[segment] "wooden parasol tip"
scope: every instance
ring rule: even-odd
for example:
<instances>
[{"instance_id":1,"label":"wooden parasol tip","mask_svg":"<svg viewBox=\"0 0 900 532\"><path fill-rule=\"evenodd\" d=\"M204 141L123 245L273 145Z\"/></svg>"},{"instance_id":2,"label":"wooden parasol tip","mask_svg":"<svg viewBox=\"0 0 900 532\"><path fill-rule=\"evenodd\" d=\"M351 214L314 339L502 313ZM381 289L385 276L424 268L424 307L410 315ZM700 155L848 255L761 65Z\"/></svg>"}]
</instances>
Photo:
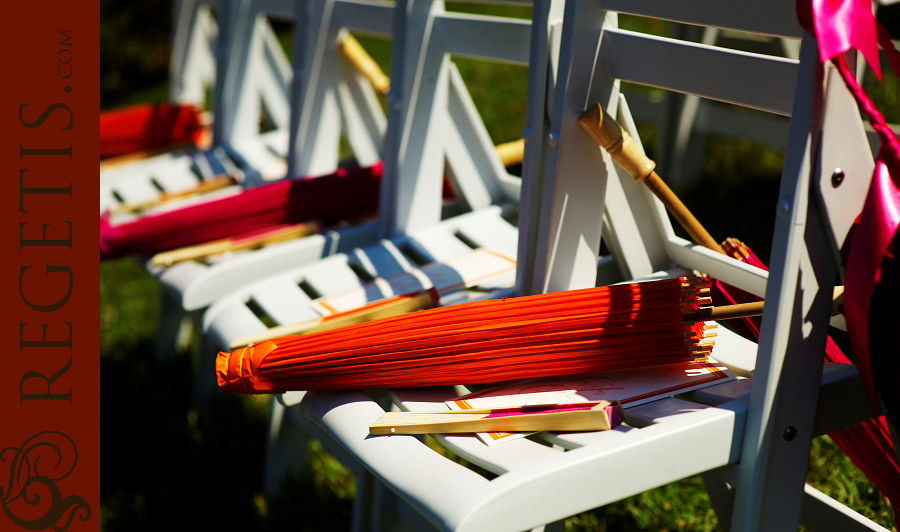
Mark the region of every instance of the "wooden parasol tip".
<instances>
[{"instance_id":1,"label":"wooden parasol tip","mask_svg":"<svg viewBox=\"0 0 900 532\"><path fill-rule=\"evenodd\" d=\"M716 331L705 323L705 319L693 319L696 313L702 313L708 311L712 302L709 289L706 283L700 279L687 279L683 278L681 298L682 312L682 325L687 329L684 334L685 344L694 360L703 361L710 355L715 344Z\"/></svg>"},{"instance_id":2,"label":"wooden parasol tip","mask_svg":"<svg viewBox=\"0 0 900 532\"><path fill-rule=\"evenodd\" d=\"M218 387L224 392L230 394L278 393L282 393L286 390L276 390L260 382L257 377L260 364L269 353L277 347L276 343L270 340L256 345L230 352L219 352L216 361L216 374Z\"/></svg>"}]
</instances>

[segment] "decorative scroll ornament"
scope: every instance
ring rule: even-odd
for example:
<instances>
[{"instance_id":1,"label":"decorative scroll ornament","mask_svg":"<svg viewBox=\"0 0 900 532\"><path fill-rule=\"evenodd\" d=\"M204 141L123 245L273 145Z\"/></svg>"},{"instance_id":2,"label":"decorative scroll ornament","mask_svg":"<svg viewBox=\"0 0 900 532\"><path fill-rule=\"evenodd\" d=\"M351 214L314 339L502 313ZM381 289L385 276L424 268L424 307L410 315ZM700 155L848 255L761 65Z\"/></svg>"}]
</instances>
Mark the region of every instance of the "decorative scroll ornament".
<instances>
[{"instance_id":1,"label":"decorative scroll ornament","mask_svg":"<svg viewBox=\"0 0 900 532\"><path fill-rule=\"evenodd\" d=\"M0 505L5 513L18 527L28 530L43 530L51 528L58 532L67 530L76 517L84 523L91 518L91 509L86 500L78 495L63 496L57 483L68 476L75 468L78 456L74 441L64 433L57 431L44 431L31 436L20 447L7 447L0 450L0 464L8 467L8 478L5 485L0 484Z\"/></svg>"}]
</instances>

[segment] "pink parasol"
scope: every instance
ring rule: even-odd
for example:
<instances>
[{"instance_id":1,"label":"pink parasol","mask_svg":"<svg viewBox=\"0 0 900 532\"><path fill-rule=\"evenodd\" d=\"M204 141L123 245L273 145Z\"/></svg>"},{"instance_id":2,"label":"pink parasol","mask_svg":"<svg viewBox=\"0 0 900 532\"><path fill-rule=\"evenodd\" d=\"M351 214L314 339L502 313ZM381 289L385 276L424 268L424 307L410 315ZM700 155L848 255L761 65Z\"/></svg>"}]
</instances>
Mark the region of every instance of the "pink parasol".
<instances>
[{"instance_id":1,"label":"pink parasol","mask_svg":"<svg viewBox=\"0 0 900 532\"><path fill-rule=\"evenodd\" d=\"M244 190L237 194L161 213L142 216L132 221L116 225L110 224L108 212L100 218L100 259L109 259L133 254L150 255L175 248L242 235L282 225L318 220L327 225L346 219L368 215L377 209L383 163L378 163L374 166L345 169L324 176L287 179Z\"/></svg>"}]
</instances>

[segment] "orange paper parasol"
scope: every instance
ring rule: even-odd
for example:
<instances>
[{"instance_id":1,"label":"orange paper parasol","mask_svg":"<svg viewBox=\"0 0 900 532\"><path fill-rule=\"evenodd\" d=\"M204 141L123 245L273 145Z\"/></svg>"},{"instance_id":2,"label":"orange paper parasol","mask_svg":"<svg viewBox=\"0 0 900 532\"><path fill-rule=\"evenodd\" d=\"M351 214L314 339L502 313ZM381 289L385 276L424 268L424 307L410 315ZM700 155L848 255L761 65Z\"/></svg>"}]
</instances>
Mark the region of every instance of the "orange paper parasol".
<instances>
[{"instance_id":1,"label":"orange paper parasol","mask_svg":"<svg viewBox=\"0 0 900 532\"><path fill-rule=\"evenodd\" d=\"M709 302L702 282L678 278L461 304L416 312L308 335L277 338L229 353L220 353L215 364L219 386L227 393L280 393L292 390L322 390L472 384L664 364L704 357L712 348L714 333L702 322L686 321L686 313L694 313Z\"/></svg>"},{"instance_id":2,"label":"orange paper parasol","mask_svg":"<svg viewBox=\"0 0 900 532\"><path fill-rule=\"evenodd\" d=\"M188 144L192 145L201 141L207 130L199 110L191 104L167 103L157 104L140 104L100 113L100 158L103 159L140 151Z\"/></svg>"}]
</instances>

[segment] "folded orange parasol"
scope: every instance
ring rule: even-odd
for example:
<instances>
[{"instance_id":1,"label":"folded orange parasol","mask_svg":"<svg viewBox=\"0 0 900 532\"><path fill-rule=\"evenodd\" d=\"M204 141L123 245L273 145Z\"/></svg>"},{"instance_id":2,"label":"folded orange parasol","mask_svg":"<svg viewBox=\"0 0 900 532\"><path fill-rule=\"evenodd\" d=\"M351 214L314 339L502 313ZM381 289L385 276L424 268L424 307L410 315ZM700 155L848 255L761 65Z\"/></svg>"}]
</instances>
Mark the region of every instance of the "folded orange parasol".
<instances>
[{"instance_id":1,"label":"folded orange parasol","mask_svg":"<svg viewBox=\"0 0 900 532\"><path fill-rule=\"evenodd\" d=\"M688 318L710 302L704 283L683 278L670 279L468 303L416 312L307 335L277 338L228 353L220 353L215 364L219 386L227 393L279 393L292 390L322 390L472 384L664 364L705 357L712 348L714 332L696 316Z\"/></svg>"}]
</instances>

